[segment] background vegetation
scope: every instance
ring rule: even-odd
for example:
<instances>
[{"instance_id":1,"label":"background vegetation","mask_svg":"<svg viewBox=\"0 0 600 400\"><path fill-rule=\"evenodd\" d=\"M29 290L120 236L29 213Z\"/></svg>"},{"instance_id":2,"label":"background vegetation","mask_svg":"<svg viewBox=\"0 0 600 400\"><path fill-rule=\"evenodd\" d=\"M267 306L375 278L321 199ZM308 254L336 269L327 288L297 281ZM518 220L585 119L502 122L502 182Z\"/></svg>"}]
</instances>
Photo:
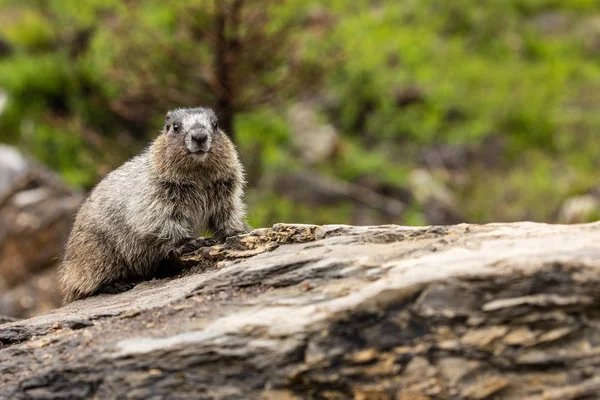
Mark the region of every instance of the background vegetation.
<instances>
[{"instance_id":1,"label":"background vegetation","mask_svg":"<svg viewBox=\"0 0 600 400\"><path fill-rule=\"evenodd\" d=\"M436 223L528 220L559 221L564 202L576 195L598 195L600 107L600 6L595 0L314 0L192 0L183 2L151 0L0 0L0 88L6 99L0 107L0 141L10 143L59 172L73 186L89 189L106 173L140 150L155 135L168 108L203 105L217 107L223 125L234 137L249 175L250 222L257 227L279 222L344 223ZM592 210L583 219L600 218Z\"/></svg>"}]
</instances>

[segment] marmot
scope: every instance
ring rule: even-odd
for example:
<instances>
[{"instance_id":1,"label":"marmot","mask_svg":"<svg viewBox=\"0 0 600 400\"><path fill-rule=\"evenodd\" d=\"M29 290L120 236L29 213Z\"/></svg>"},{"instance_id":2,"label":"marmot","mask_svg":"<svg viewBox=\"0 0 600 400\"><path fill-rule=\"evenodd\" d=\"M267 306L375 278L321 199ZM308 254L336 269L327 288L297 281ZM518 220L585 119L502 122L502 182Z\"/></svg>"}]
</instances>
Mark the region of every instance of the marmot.
<instances>
[{"instance_id":1,"label":"marmot","mask_svg":"<svg viewBox=\"0 0 600 400\"><path fill-rule=\"evenodd\" d=\"M168 111L162 132L145 151L110 173L94 188L77 213L65 250L59 273L59 279L65 303L101 293L115 293L132 288L137 282L154 277L162 261L171 259L200 247L214 244L231 236L247 232L251 229L245 220L245 206L242 199L245 182L243 168L233 143L218 126L216 114L208 108L189 108ZM205 228L213 232L213 239L196 238Z\"/></svg>"}]
</instances>

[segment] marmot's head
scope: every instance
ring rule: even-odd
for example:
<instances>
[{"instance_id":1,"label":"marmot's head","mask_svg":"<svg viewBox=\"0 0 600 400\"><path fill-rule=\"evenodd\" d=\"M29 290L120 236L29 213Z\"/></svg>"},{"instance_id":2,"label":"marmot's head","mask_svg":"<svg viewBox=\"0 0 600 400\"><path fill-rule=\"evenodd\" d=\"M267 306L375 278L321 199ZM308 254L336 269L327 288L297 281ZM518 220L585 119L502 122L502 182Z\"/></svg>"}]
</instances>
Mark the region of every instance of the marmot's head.
<instances>
[{"instance_id":1,"label":"marmot's head","mask_svg":"<svg viewBox=\"0 0 600 400\"><path fill-rule=\"evenodd\" d=\"M210 109L201 107L197 108L178 109L167 112L163 133L168 144L168 148L172 151L176 151L182 155L189 157L197 161L201 161L208 157L212 149L221 147L219 145L223 139L224 132L219 129L216 114Z\"/></svg>"}]
</instances>

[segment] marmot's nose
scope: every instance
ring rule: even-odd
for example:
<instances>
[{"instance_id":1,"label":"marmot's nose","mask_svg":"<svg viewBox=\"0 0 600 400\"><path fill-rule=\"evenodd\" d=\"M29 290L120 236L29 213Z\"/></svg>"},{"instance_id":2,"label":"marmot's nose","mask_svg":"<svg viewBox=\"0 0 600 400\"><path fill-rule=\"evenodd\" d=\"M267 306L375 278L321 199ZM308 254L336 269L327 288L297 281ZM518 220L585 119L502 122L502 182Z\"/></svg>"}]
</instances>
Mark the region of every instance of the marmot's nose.
<instances>
[{"instance_id":1,"label":"marmot's nose","mask_svg":"<svg viewBox=\"0 0 600 400\"><path fill-rule=\"evenodd\" d=\"M204 144L207 140L208 136L206 132L203 130L199 130L192 132L191 135L192 140L199 144Z\"/></svg>"}]
</instances>

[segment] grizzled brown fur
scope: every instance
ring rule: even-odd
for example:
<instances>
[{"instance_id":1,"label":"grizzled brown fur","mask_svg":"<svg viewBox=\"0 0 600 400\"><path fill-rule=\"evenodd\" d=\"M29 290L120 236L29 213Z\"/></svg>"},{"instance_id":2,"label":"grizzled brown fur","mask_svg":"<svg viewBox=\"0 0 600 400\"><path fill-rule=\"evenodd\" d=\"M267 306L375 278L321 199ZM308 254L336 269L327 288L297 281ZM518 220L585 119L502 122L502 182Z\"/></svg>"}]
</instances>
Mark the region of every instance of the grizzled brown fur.
<instances>
[{"instance_id":1,"label":"grizzled brown fur","mask_svg":"<svg viewBox=\"0 0 600 400\"><path fill-rule=\"evenodd\" d=\"M183 253L250 230L245 221L245 208L242 198L245 184L243 168L234 145L223 131L218 128L213 110L202 108L172 110L168 113L163 131L148 149L109 174L95 187L78 212L66 247L63 261L60 268L60 284L66 303L100 293L113 293L131 288L137 281L152 278L161 262ZM205 229L211 230L215 240L196 238Z\"/></svg>"}]
</instances>

